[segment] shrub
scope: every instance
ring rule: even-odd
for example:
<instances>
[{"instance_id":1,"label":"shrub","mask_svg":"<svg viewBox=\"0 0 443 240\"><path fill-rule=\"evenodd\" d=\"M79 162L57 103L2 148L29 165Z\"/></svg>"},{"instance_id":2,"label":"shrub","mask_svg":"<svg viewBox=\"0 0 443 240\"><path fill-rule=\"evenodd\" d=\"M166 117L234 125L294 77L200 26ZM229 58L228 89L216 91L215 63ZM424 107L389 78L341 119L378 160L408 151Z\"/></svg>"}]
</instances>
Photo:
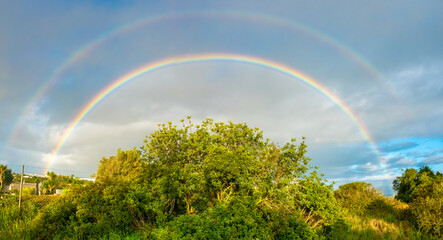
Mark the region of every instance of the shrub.
<instances>
[{"instance_id":1,"label":"shrub","mask_svg":"<svg viewBox=\"0 0 443 240\"><path fill-rule=\"evenodd\" d=\"M411 204L411 209L417 225L419 229L423 231L431 234L438 237L443 237L443 182L440 178L440 180L426 186L423 186L416 190L414 199Z\"/></svg>"},{"instance_id":2,"label":"shrub","mask_svg":"<svg viewBox=\"0 0 443 240\"><path fill-rule=\"evenodd\" d=\"M358 215L363 215L370 204L374 201L381 198L382 194L374 188L371 184L363 182L353 182L346 184L342 185L334 192L334 196L337 200L340 206L351 211L352 212Z\"/></svg>"},{"instance_id":3,"label":"shrub","mask_svg":"<svg viewBox=\"0 0 443 240\"><path fill-rule=\"evenodd\" d=\"M246 124L216 123L207 118L201 125L183 124L183 128L178 128L171 123L160 125L160 129L148 136L140 152L135 149L124 151L118 149L116 157L103 158L100 164L96 182L72 187L58 199L44 208L32 222L31 233L35 239L45 239L53 237L61 237L82 239L106 237L110 235L138 231L147 238L168 239L245 239L264 238L287 239L316 239L322 227L332 224L338 216L339 208L333 196L332 187L308 165L311 159L305 155L307 146L304 141L297 145L295 139L281 147L263 138L262 133L257 129L249 128ZM56 174L52 174L45 185L50 190L52 185L50 181L58 181Z\"/></svg>"}]
</instances>

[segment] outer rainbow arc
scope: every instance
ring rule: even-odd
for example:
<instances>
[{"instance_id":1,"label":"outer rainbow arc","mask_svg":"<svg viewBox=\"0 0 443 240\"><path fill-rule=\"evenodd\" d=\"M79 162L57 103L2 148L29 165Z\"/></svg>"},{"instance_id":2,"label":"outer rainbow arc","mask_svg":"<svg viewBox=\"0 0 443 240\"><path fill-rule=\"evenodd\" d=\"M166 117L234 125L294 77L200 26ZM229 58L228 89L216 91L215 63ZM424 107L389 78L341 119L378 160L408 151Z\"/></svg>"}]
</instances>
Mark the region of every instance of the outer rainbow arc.
<instances>
[{"instance_id":1,"label":"outer rainbow arc","mask_svg":"<svg viewBox=\"0 0 443 240\"><path fill-rule=\"evenodd\" d=\"M227 17L239 19L269 23L275 24L299 31L313 38L329 45L356 62L368 72L375 76L377 81L379 81L383 87L387 89L392 96L393 92L388 87L380 73L371 65L354 51L345 44L330 36L302 24L275 16L260 15L246 12L233 12L215 11L213 12L200 12L174 13L161 15L140 19L136 21L111 30L97 38L97 39L86 45L77 51L53 72L31 99L29 103L24 109L20 116L25 116L35 105L49 90L54 83L64 74L66 70L92 52L96 47L113 38L122 34L140 27L153 24L171 19L191 17L195 16L200 17ZM8 137L8 143L14 142L19 128L21 128L18 121Z\"/></svg>"},{"instance_id":2,"label":"outer rainbow arc","mask_svg":"<svg viewBox=\"0 0 443 240\"><path fill-rule=\"evenodd\" d=\"M354 122L359 129L364 139L369 143L376 154L379 158L379 152L374 142L367 129L344 102L333 94L323 86L318 83L306 75L285 65L275 62L255 57L233 54L228 54L223 53L219 54L201 54L169 58L148 64L129 73L117 79L111 84L98 93L77 115L71 123L66 129L55 148L52 150L52 157L45 168L44 175L53 163L67 139L78 124L95 106L114 90L126 83L145 73L153 71L162 68L175 65L187 63L207 61L227 61L247 63L265 67L285 74L302 81L327 97L343 110Z\"/></svg>"},{"instance_id":3,"label":"outer rainbow arc","mask_svg":"<svg viewBox=\"0 0 443 240\"><path fill-rule=\"evenodd\" d=\"M199 17L218 17L230 19L235 19L274 24L278 26L292 30L298 31L324 43L336 49L342 54L359 64L363 69L375 77L380 83L390 94L398 99L393 92L385 82L383 77L375 68L348 46L344 43L333 37L303 24L286 19L280 17L246 12L216 11L204 12L197 12L177 13L163 14L147 18L143 18L110 30L103 34L93 41L74 52L65 62L55 69L51 75L37 91L20 115L25 117L31 110L42 98L50 89L52 85L64 75L67 70L79 61L87 56L98 47L109 40L122 34L139 28L160 22L167 21L178 18ZM21 122L17 122L8 136L7 145L16 141Z\"/></svg>"}]
</instances>

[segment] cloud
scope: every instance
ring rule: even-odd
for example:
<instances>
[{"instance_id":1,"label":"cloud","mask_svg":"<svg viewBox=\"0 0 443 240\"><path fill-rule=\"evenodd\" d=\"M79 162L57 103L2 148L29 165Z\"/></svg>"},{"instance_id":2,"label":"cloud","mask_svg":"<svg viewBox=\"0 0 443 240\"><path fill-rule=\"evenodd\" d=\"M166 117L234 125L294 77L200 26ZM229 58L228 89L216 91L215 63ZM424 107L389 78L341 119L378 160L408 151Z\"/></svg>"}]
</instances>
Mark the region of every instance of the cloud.
<instances>
[{"instance_id":1,"label":"cloud","mask_svg":"<svg viewBox=\"0 0 443 240\"><path fill-rule=\"evenodd\" d=\"M280 139L303 136L320 141L363 141L357 127L347 115L322 95L298 81L275 71L252 65L229 62L197 63L170 67L144 75L123 86L115 91L100 103L88 116L89 121L111 124L119 124L135 120L150 119L160 121L166 121L171 120L159 116L170 116L174 119L191 115L198 118L215 117L236 121L247 122L253 126L259 127L268 132L277 132ZM328 118L322 118L324 114L328 114ZM342 129L338 134L337 129Z\"/></svg>"},{"instance_id":2,"label":"cloud","mask_svg":"<svg viewBox=\"0 0 443 240\"><path fill-rule=\"evenodd\" d=\"M420 159L426 158L433 157L442 153L443 153L443 149L436 149L430 148L432 149L422 149L415 151L407 152L407 155L411 157L411 158ZM439 147L438 145L437 147Z\"/></svg>"},{"instance_id":3,"label":"cloud","mask_svg":"<svg viewBox=\"0 0 443 240\"><path fill-rule=\"evenodd\" d=\"M56 156L55 156L51 153L43 153L41 158L45 165L47 166L56 161L58 166L62 166L66 169L71 168L76 164L79 164L72 160L72 155L68 154L69 155L64 155L60 154Z\"/></svg>"},{"instance_id":4,"label":"cloud","mask_svg":"<svg viewBox=\"0 0 443 240\"><path fill-rule=\"evenodd\" d=\"M380 147L379 148L380 151L386 153L401 151L417 147L420 144L413 142L400 142L398 143L391 143L393 144L388 143L387 145Z\"/></svg>"},{"instance_id":5,"label":"cloud","mask_svg":"<svg viewBox=\"0 0 443 240\"><path fill-rule=\"evenodd\" d=\"M383 152L386 165L391 169L395 169L417 167L421 165L437 165L442 162L443 146L439 138L409 138L411 139L397 140L392 144L388 143L384 145L390 149L393 147L394 151L387 152ZM397 150L397 146L401 146L404 144L402 143L409 143L405 145L415 146L411 148L407 147L401 150ZM400 145L397 143L401 143Z\"/></svg>"},{"instance_id":6,"label":"cloud","mask_svg":"<svg viewBox=\"0 0 443 240\"><path fill-rule=\"evenodd\" d=\"M395 175L387 174L384 174L380 175L376 175L360 177L346 178L340 178L332 179L332 181L347 181L351 182L360 181L370 181L389 180L393 180L397 177Z\"/></svg>"},{"instance_id":7,"label":"cloud","mask_svg":"<svg viewBox=\"0 0 443 240\"><path fill-rule=\"evenodd\" d=\"M380 170L380 166L377 165L370 162L366 162L368 163L356 166L355 170L356 172L360 172L364 174L367 174L368 172L372 172Z\"/></svg>"},{"instance_id":8,"label":"cloud","mask_svg":"<svg viewBox=\"0 0 443 240\"><path fill-rule=\"evenodd\" d=\"M392 168L395 169L409 167L413 167L417 165L417 161L415 160L413 160L402 155L396 155L394 156L387 159L389 159L387 163L391 169Z\"/></svg>"},{"instance_id":9,"label":"cloud","mask_svg":"<svg viewBox=\"0 0 443 240\"><path fill-rule=\"evenodd\" d=\"M436 155L438 156L434 156L426 158L421 161L421 164L430 165L434 165L438 164L443 163L443 155Z\"/></svg>"}]
</instances>

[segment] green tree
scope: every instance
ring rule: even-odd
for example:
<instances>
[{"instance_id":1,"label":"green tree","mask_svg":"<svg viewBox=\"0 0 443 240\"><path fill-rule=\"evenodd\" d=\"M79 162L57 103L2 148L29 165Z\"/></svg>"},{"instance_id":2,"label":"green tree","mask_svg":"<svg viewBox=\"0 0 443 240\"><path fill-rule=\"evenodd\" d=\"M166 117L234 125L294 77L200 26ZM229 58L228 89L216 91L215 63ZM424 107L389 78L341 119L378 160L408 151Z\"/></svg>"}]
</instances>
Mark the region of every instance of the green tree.
<instances>
[{"instance_id":1,"label":"green tree","mask_svg":"<svg viewBox=\"0 0 443 240\"><path fill-rule=\"evenodd\" d=\"M434 173L428 166L423 166L418 171L415 169L406 169L402 175L396 179L393 183L393 188L397 193L395 198L407 203L411 202L414 198L415 191L420 187L430 184L436 180L442 178L442 174L438 172Z\"/></svg>"},{"instance_id":2,"label":"green tree","mask_svg":"<svg viewBox=\"0 0 443 240\"><path fill-rule=\"evenodd\" d=\"M178 127L170 123L160 125L158 130L148 136L140 150L118 150L116 156L101 159L95 183L72 187L49 206L45 207L33 221L31 229L32 236L43 238L59 233L65 238L100 238L111 232L122 232L142 230L146 239L241 239L264 238L291 239L313 239L322 231L316 231L323 226L332 224L338 216L338 204L333 196L332 188L309 164L311 159L306 156L307 146L303 140L298 145L295 139L281 146L263 138L263 133L256 128L250 128L244 123L214 123L210 118L198 125L182 120L182 126ZM54 223L61 220L62 225Z\"/></svg>"},{"instance_id":3,"label":"green tree","mask_svg":"<svg viewBox=\"0 0 443 240\"><path fill-rule=\"evenodd\" d=\"M414 199L410 204L416 223L420 230L430 233L438 237L443 237L443 178L440 177L431 183L425 185L421 185L414 193Z\"/></svg>"},{"instance_id":4,"label":"green tree","mask_svg":"<svg viewBox=\"0 0 443 240\"><path fill-rule=\"evenodd\" d=\"M375 200L382 198L382 193L377 190L371 184L363 182L353 182L347 184L341 185L334 193L334 195L341 207L351 210L354 213L360 215L365 214L366 207L370 204Z\"/></svg>"},{"instance_id":5,"label":"green tree","mask_svg":"<svg viewBox=\"0 0 443 240\"><path fill-rule=\"evenodd\" d=\"M406 169L404 173L393 182L394 188L397 192L396 198L410 204L412 215L412 222L422 231L433 235L437 237L443 236L443 175L438 172L434 172L427 166L423 166L418 171L414 169Z\"/></svg>"},{"instance_id":6,"label":"green tree","mask_svg":"<svg viewBox=\"0 0 443 240\"><path fill-rule=\"evenodd\" d=\"M138 181L143 171L142 167L143 163L140 150L135 149L123 151L120 148L117 152L116 156L112 156L107 158L103 157L98 168L96 176L96 181L106 183L119 181L126 182L133 182Z\"/></svg>"},{"instance_id":7,"label":"green tree","mask_svg":"<svg viewBox=\"0 0 443 240\"><path fill-rule=\"evenodd\" d=\"M281 147L267 139L263 140L263 133L256 128L249 128L245 123L215 123L210 119L206 119L201 125L187 124L182 119L182 127L179 128L171 123L161 125L159 130L148 136L142 149L143 156L147 160L145 179L151 186L153 196L161 200L165 213L174 215L198 213L219 203L229 203L233 199L252 199L255 204L255 210L262 210L269 209L287 214L297 214L304 213L304 219L314 227L321 222L328 223L338 211L337 205L332 193L332 186L324 184L325 182L309 164L311 159L305 155L307 151L307 146L303 140L298 146L295 139Z\"/></svg>"},{"instance_id":8,"label":"green tree","mask_svg":"<svg viewBox=\"0 0 443 240\"><path fill-rule=\"evenodd\" d=\"M58 187L57 174L53 172L48 171L47 174L48 178L42 182L42 189L44 194L53 194L56 188Z\"/></svg>"},{"instance_id":9,"label":"green tree","mask_svg":"<svg viewBox=\"0 0 443 240\"><path fill-rule=\"evenodd\" d=\"M33 182L40 182L42 183L42 187L44 194L53 194L56 188L57 189L65 189L75 185L79 185L84 184L88 181L86 180L81 180L73 175L69 176L59 175L54 172L47 171L47 178L34 178L36 179L31 178L32 183Z\"/></svg>"},{"instance_id":10,"label":"green tree","mask_svg":"<svg viewBox=\"0 0 443 240\"><path fill-rule=\"evenodd\" d=\"M7 185L8 185L13 182L13 176L10 169L7 168L7 165L0 165L0 192L3 192L3 187Z\"/></svg>"}]
</instances>

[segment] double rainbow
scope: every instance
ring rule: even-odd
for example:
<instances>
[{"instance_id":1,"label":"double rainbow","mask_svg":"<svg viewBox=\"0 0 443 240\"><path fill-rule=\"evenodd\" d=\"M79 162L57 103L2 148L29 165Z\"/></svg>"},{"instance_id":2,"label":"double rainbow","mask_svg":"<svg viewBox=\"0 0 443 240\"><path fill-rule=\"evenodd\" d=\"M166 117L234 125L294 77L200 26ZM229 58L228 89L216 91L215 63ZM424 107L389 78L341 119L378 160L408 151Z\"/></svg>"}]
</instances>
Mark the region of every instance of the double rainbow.
<instances>
[{"instance_id":1,"label":"double rainbow","mask_svg":"<svg viewBox=\"0 0 443 240\"><path fill-rule=\"evenodd\" d=\"M302 24L275 16L270 16L245 12L222 12L218 11L214 12L207 11L203 12L175 13L158 15L140 19L136 21L111 29L76 51L59 66L54 71L51 75L41 86L31 98L29 102L22 112L11 132L8 138L8 144L15 142L22 124L20 120L29 114L36 105L49 91L54 84L73 66L83 60L98 48L103 46L106 42L130 32L135 31L144 27L152 26L156 24L190 18L212 18L231 19L241 21L248 21L255 24L260 23L272 24L277 27L286 28L290 31L298 32L324 44L328 45L341 54L354 62L376 80L390 95L395 97L394 93L381 74L366 60L345 43L334 37L318 31L311 27L306 26Z\"/></svg>"}]
</instances>

